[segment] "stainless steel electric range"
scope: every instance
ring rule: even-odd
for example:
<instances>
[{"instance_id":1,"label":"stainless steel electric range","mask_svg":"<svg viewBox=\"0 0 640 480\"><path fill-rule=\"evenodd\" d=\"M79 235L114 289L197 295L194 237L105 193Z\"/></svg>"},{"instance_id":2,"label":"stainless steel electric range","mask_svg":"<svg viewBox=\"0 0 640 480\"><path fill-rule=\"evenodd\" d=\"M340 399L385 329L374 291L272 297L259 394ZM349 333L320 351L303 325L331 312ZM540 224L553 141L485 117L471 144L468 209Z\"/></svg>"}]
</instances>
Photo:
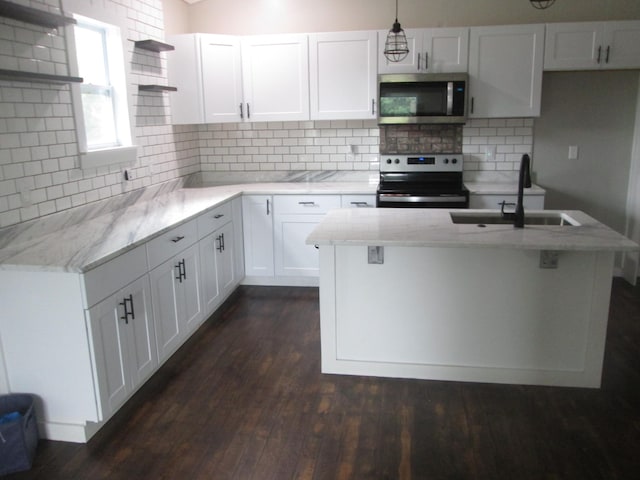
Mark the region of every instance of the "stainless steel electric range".
<instances>
[{"instance_id":1,"label":"stainless steel electric range","mask_svg":"<svg viewBox=\"0 0 640 480\"><path fill-rule=\"evenodd\" d=\"M380 180L377 192L377 207L414 208L469 208L469 192L464 186L462 178L463 172L463 154L416 154L406 155L382 154L380 164Z\"/></svg>"}]
</instances>

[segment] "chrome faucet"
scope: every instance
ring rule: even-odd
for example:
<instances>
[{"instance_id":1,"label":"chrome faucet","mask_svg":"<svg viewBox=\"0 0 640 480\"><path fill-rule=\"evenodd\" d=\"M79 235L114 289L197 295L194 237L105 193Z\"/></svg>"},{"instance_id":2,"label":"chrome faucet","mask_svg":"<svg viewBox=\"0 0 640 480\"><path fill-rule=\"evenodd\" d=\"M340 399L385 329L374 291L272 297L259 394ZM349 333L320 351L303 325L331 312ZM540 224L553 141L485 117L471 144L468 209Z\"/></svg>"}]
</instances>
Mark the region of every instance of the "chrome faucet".
<instances>
[{"instance_id":1,"label":"chrome faucet","mask_svg":"<svg viewBox=\"0 0 640 480\"><path fill-rule=\"evenodd\" d=\"M523 204L523 191L525 187L530 188L531 187L530 168L530 158L528 154L523 154L521 161L519 175L518 192L516 208L514 220L514 228L524 228L525 214Z\"/></svg>"},{"instance_id":2,"label":"chrome faucet","mask_svg":"<svg viewBox=\"0 0 640 480\"><path fill-rule=\"evenodd\" d=\"M511 213L504 212L504 208L507 202L502 202L501 212L504 218L513 219L514 228L524 228L525 220L525 216L523 204L523 192L524 188L531 188L530 162L530 158L528 154L524 154L522 157L520 166L518 187L517 202L515 206L515 212ZM508 205L513 205L512 203Z\"/></svg>"}]
</instances>

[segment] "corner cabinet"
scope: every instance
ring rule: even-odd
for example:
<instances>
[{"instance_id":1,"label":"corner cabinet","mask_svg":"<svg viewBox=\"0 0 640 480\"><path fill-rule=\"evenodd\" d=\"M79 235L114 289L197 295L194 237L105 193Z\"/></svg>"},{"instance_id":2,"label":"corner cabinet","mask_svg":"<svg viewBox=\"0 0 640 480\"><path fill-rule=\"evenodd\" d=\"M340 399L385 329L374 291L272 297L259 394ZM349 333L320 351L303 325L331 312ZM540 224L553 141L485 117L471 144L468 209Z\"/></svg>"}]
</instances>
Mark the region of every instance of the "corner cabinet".
<instances>
[{"instance_id":1,"label":"corner cabinet","mask_svg":"<svg viewBox=\"0 0 640 480\"><path fill-rule=\"evenodd\" d=\"M558 23L547 24L546 32L544 70L588 70L611 69L631 69L640 68L640 21L630 21Z\"/></svg>"},{"instance_id":2,"label":"corner cabinet","mask_svg":"<svg viewBox=\"0 0 640 480\"><path fill-rule=\"evenodd\" d=\"M242 49L242 68L245 108L243 118L250 121L296 121L309 119L309 70L308 39L307 35L266 35L245 37L241 39Z\"/></svg>"},{"instance_id":3,"label":"corner cabinet","mask_svg":"<svg viewBox=\"0 0 640 480\"><path fill-rule=\"evenodd\" d=\"M467 72L468 64L469 28L463 27L460 28L407 29L405 31L409 46L409 53L406 58L397 63L391 62L384 57L384 48L388 30L378 30L378 73L440 73Z\"/></svg>"},{"instance_id":4,"label":"corner cabinet","mask_svg":"<svg viewBox=\"0 0 640 480\"><path fill-rule=\"evenodd\" d=\"M476 118L534 117L540 115L545 25L530 25L503 26L491 27L475 27L470 29L469 74L470 79L469 98L469 117Z\"/></svg>"},{"instance_id":5,"label":"corner cabinet","mask_svg":"<svg viewBox=\"0 0 640 480\"><path fill-rule=\"evenodd\" d=\"M376 33L372 31L361 32L345 32L310 34L309 39L310 112L311 120L354 119L376 119L377 73L377 40Z\"/></svg>"}]
</instances>

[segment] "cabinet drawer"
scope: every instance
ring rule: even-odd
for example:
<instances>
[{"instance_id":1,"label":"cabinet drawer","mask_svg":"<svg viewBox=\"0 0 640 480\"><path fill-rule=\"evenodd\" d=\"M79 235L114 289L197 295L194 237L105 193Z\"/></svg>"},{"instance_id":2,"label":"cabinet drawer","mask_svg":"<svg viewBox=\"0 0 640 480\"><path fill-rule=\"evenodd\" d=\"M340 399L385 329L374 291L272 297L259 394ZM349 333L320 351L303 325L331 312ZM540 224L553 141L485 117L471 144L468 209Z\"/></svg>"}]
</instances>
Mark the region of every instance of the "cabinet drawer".
<instances>
[{"instance_id":1,"label":"cabinet drawer","mask_svg":"<svg viewBox=\"0 0 640 480\"><path fill-rule=\"evenodd\" d=\"M232 213L231 202L228 202L200 215L197 219L198 238L201 239L213 232L228 222L232 220Z\"/></svg>"},{"instance_id":2,"label":"cabinet drawer","mask_svg":"<svg viewBox=\"0 0 640 480\"><path fill-rule=\"evenodd\" d=\"M274 197L274 212L276 215L285 214L325 214L331 209L336 208L340 208L341 202L339 195L279 195Z\"/></svg>"},{"instance_id":3,"label":"cabinet drawer","mask_svg":"<svg viewBox=\"0 0 640 480\"><path fill-rule=\"evenodd\" d=\"M89 271L84 274L84 284L85 282L87 308L92 306L143 275L147 272L147 261L145 245L141 245Z\"/></svg>"},{"instance_id":4,"label":"cabinet drawer","mask_svg":"<svg viewBox=\"0 0 640 480\"><path fill-rule=\"evenodd\" d=\"M375 195L363 195L341 195L341 204L342 208L372 208L376 206L376 199Z\"/></svg>"},{"instance_id":5,"label":"cabinet drawer","mask_svg":"<svg viewBox=\"0 0 640 480\"><path fill-rule=\"evenodd\" d=\"M161 264L161 263L177 254L181 251L197 241L197 219L192 220L175 228L155 238L147 243L147 256L150 270Z\"/></svg>"}]
</instances>

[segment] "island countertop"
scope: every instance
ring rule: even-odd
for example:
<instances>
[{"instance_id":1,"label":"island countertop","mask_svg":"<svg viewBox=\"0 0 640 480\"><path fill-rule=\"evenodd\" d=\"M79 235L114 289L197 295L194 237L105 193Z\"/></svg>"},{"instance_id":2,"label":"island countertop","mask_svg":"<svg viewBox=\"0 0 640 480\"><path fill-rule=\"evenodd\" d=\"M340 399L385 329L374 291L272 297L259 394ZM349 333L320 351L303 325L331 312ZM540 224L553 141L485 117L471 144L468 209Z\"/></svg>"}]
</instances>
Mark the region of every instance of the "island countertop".
<instances>
[{"instance_id":1,"label":"island countertop","mask_svg":"<svg viewBox=\"0 0 640 480\"><path fill-rule=\"evenodd\" d=\"M450 212L463 212L467 214L493 212L484 210L410 209L347 209L330 211L322 221L307 238L307 244L326 245L362 245L379 246L508 248L528 250L549 250L560 251L567 250L590 251L635 251L640 248L637 244L581 211L530 211L530 215L545 213L564 213L580 224L574 226L528 225L521 229L515 228L510 224L488 224L481 227L476 224L455 224L451 217Z\"/></svg>"}]
</instances>

